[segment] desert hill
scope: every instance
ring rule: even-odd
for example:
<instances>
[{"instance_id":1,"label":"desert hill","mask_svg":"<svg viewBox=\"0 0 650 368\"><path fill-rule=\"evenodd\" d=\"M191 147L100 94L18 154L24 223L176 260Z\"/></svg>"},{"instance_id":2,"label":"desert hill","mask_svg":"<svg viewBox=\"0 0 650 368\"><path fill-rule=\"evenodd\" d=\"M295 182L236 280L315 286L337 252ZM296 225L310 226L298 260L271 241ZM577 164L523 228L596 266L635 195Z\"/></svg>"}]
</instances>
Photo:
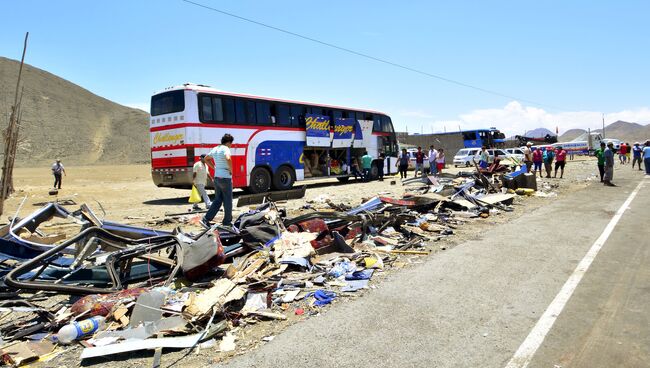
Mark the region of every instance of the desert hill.
<instances>
[{"instance_id":1,"label":"desert hill","mask_svg":"<svg viewBox=\"0 0 650 368\"><path fill-rule=\"evenodd\" d=\"M114 164L143 163L148 162L150 157L148 139L148 114L140 110L123 106L96 95L81 87L45 71L25 64L23 71L23 86L21 138L16 159L16 166L40 166L49 164L57 157L61 158L65 164ZM7 126L19 68L18 61L0 57L0 129L4 130Z\"/></svg>"},{"instance_id":2,"label":"desert hill","mask_svg":"<svg viewBox=\"0 0 650 368\"><path fill-rule=\"evenodd\" d=\"M632 123L619 120L606 126L605 131L606 138L616 138L630 143L639 142L643 143L645 140L650 139L650 125L643 125L636 123ZM563 134L557 139L561 142L571 141L586 132L586 130L580 129L570 129ZM603 129L596 129L591 131L600 133Z\"/></svg>"}]
</instances>

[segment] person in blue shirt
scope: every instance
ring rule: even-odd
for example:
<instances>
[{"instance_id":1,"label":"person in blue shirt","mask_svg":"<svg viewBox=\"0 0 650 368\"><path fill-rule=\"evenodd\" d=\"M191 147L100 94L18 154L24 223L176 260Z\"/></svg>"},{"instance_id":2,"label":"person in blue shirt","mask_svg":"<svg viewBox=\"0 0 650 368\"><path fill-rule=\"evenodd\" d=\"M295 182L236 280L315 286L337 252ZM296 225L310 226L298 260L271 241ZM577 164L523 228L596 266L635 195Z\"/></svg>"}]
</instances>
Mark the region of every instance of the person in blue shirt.
<instances>
[{"instance_id":1,"label":"person in blue shirt","mask_svg":"<svg viewBox=\"0 0 650 368\"><path fill-rule=\"evenodd\" d=\"M233 200L232 173L232 164L230 148L234 139L232 135L225 133L221 140L221 145L214 147L208 154L206 158L206 162L214 171L215 196L207 212L201 222L205 227L210 228L210 223L216 215L223 204L224 210L223 225L228 227L232 226L232 204Z\"/></svg>"},{"instance_id":2,"label":"person in blue shirt","mask_svg":"<svg viewBox=\"0 0 650 368\"><path fill-rule=\"evenodd\" d=\"M633 170L635 165L638 161L638 170L641 171L642 154L643 148L641 147L639 142L635 142L633 148L632 146L633 159L632 164L632 168Z\"/></svg>"},{"instance_id":3,"label":"person in blue shirt","mask_svg":"<svg viewBox=\"0 0 650 368\"><path fill-rule=\"evenodd\" d=\"M650 175L650 140L646 140L642 153L644 161L646 175Z\"/></svg>"},{"instance_id":4,"label":"person in blue shirt","mask_svg":"<svg viewBox=\"0 0 650 368\"><path fill-rule=\"evenodd\" d=\"M614 158L613 143L609 141L603 155L605 159L605 173L603 182L605 186L615 187L616 185L610 182L613 178L614 164Z\"/></svg>"}]
</instances>

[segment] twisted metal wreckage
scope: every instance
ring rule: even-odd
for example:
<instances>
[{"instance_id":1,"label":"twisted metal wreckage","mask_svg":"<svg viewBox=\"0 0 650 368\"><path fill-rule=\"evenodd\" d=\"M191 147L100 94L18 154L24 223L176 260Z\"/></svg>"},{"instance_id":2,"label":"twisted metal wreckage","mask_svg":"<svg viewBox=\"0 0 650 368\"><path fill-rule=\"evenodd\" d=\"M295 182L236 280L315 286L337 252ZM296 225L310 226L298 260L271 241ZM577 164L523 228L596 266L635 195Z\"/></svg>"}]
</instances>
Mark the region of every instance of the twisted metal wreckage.
<instances>
[{"instance_id":1,"label":"twisted metal wreckage","mask_svg":"<svg viewBox=\"0 0 650 368\"><path fill-rule=\"evenodd\" d=\"M296 315L327 304L340 294L364 289L375 271L388 267L402 254L427 254L425 243L450 235L470 217L487 216L493 210L509 210L514 196L500 193L490 194L494 186L479 172L406 180L407 194L402 198L375 197L354 208L328 201L329 207L290 218L271 201L239 216L232 229L218 226L195 233L184 232L179 228L168 232L100 220L85 204L73 212L56 203L47 204L24 219L15 219L0 231L0 295L6 301L0 302L0 310L26 312L24 317L0 324L0 335L5 343L37 338L46 343L45 352L54 350L53 333L68 322L96 316L106 317L107 327L83 342L82 359L142 349L155 349L154 364L159 363L162 347L189 348L249 319L286 319L284 312L293 304ZM73 221L81 230L72 237L50 236L38 228L56 217ZM37 307L34 301L52 294L84 296L72 303L77 297L71 297L50 308ZM18 353L11 355L11 347L2 349L4 360L16 365ZM38 359L41 354L32 354L31 359Z\"/></svg>"}]
</instances>

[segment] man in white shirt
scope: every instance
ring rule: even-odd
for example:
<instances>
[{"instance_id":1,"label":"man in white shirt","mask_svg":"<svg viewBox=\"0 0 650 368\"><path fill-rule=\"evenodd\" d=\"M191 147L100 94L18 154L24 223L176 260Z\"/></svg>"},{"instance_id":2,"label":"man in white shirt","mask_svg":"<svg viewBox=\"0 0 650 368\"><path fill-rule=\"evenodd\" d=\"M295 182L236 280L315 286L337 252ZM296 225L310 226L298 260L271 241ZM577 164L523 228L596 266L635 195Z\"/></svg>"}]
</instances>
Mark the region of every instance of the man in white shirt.
<instances>
[{"instance_id":1,"label":"man in white shirt","mask_svg":"<svg viewBox=\"0 0 650 368\"><path fill-rule=\"evenodd\" d=\"M200 157L200 161L197 161L193 166L193 183L199 192L205 203L207 209L210 207L211 203L210 199L205 189L208 177L208 167L205 161L206 155L202 154ZM194 208L198 208L198 204L194 204Z\"/></svg>"},{"instance_id":2,"label":"man in white shirt","mask_svg":"<svg viewBox=\"0 0 650 368\"><path fill-rule=\"evenodd\" d=\"M437 157L438 153L437 150L435 150L433 145L431 145L429 151L428 158L430 166L430 172L433 176L437 174L437 164L436 166L437 161Z\"/></svg>"},{"instance_id":3,"label":"man in white shirt","mask_svg":"<svg viewBox=\"0 0 650 368\"><path fill-rule=\"evenodd\" d=\"M232 161L230 148L234 140L232 135L225 133L221 140L221 145L213 148L208 155L206 162L208 166L214 169L215 198L201 222L207 228L211 228L211 222L223 205L224 209L224 216L222 221L222 225L228 227L232 227L232 204L233 200L232 169Z\"/></svg>"}]
</instances>

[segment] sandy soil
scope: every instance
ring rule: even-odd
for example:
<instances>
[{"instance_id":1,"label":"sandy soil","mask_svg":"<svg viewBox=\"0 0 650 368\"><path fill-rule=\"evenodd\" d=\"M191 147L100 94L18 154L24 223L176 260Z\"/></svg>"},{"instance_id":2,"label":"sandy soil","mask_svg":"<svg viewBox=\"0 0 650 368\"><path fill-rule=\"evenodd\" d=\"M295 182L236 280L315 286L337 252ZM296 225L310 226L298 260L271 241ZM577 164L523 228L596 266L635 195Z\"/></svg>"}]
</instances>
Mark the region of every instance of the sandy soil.
<instances>
[{"instance_id":1,"label":"sandy soil","mask_svg":"<svg viewBox=\"0 0 650 368\"><path fill-rule=\"evenodd\" d=\"M100 202L107 219L125 223L150 226L155 228L170 229L179 224L152 224L151 221L164 219L166 213L185 213L192 207L187 202L189 191L163 188L158 188L151 182L149 165L125 165L121 166L107 166L67 167L68 176L64 177L63 188L59 194L58 199L73 199L77 204L86 203L101 216ZM204 348L186 355L184 350L166 352L163 357L163 367L183 358L173 366L202 366L224 361L235 355L243 354L263 343L262 337L277 335L289 325L304 319L318 316L296 316L292 313L286 313L290 318L286 321L261 322L237 331L237 350L230 353L219 353L218 347ZM337 203L359 205L362 200L379 194L398 197L404 193L405 188L399 184L399 179L389 177L384 182L357 183L353 182L342 184L335 180L324 180L309 183L305 199L279 203L292 215L298 214L306 203L326 197ZM455 234L428 246L434 252L428 257L434 257L444 250L471 239L479 239L488 227L497 226L525 212L532 211L552 201L556 197L516 197L513 213L502 212L485 219L476 219L457 229ZM25 197L26 201L18 213L22 217L36 209L34 203L57 199L47 194L53 182L48 168L19 168L15 173L17 193L6 202L3 220L13 215ZM568 163L564 179L538 179L538 187L547 183L560 198L599 180L595 178L597 170L594 159L586 158ZM96 366L110 362L111 366L122 367L151 365L152 352L140 353L95 359L82 364L86 366ZM41 367L79 366L80 347L76 346ZM421 263L422 259L416 256L403 259L399 266L377 274L371 284L378 284L401 268ZM347 300L363 296L365 292L359 292L348 298L341 299L328 308L323 308L321 314ZM182 224L183 228L191 228L196 225ZM462 169L452 169L447 172L455 172ZM393 186L390 181L398 181Z\"/></svg>"}]
</instances>

